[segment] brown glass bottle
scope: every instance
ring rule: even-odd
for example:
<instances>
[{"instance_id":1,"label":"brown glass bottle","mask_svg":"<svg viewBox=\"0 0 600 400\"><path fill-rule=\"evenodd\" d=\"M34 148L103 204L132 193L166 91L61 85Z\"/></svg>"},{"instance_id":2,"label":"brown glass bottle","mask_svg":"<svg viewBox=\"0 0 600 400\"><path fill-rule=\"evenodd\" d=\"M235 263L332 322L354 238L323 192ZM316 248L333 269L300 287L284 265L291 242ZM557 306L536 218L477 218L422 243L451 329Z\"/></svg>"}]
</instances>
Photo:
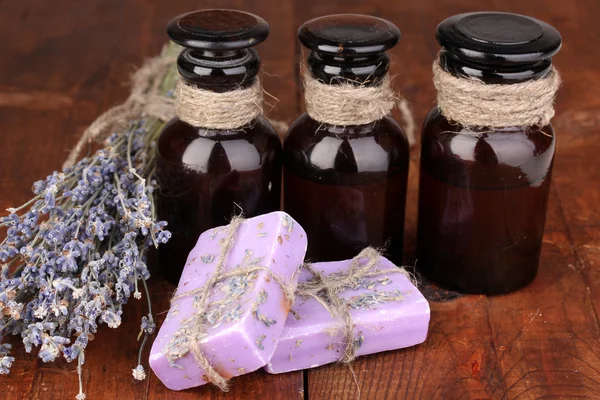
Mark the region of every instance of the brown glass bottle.
<instances>
[{"instance_id":1,"label":"brown glass bottle","mask_svg":"<svg viewBox=\"0 0 600 400\"><path fill-rule=\"evenodd\" d=\"M536 275L539 263L555 147L554 131L551 125L542 127L470 128L446 119L437 107L428 114L423 127L420 173L417 253L417 269L429 278L445 286L471 293L497 294L513 291L530 283ZM475 13L454 16L438 26L437 38L444 48L440 54L441 67L456 76L476 76L487 83L509 84L542 77L551 69L550 57L560 48L560 35L549 25L525 17L499 13ZM480 59L469 59L465 54L476 54Z\"/></svg>"},{"instance_id":2,"label":"brown glass bottle","mask_svg":"<svg viewBox=\"0 0 600 400\"><path fill-rule=\"evenodd\" d=\"M171 282L178 282L188 254L203 231L229 222L232 216L242 213L247 218L280 209L281 186L281 143L271 124L261 116L239 129L224 130L195 127L175 117L165 127L157 142L157 179L158 183L157 210L160 218L166 220L173 235L169 242L159 247L159 265L162 275ZM268 34L268 25L260 18L246 13L224 10L206 10L177 17L169 26L168 31L172 40L187 47L178 58L178 68L183 79L203 89L221 92L251 86L255 81L260 64L257 53L248 47L264 40Z\"/></svg>"},{"instance_id":3,"label":"brown glass bottle","mask_svg":"<svg viewBox=\"0 0 600 400\"><path fill-rule=\"evenodd\" d=\"M284 142L284 209L303 226L309 237L307 259L314 261L329 261L352 258L368 245L385 249L386 254L399 265L402 261L404 217L409 158L409 146L406 136L398 123L389 117L364 125L336 126L316 121L304 113L291 125ZM316 19L303 24L298 33L302 43L312 50L307 61L312 76L328 83L349 82L366 85L378 85L387 72L390 57L384 52L398 42L400 34L395 26L385 20L359 15L335 15Z\"/></svg>"}]
</instances>

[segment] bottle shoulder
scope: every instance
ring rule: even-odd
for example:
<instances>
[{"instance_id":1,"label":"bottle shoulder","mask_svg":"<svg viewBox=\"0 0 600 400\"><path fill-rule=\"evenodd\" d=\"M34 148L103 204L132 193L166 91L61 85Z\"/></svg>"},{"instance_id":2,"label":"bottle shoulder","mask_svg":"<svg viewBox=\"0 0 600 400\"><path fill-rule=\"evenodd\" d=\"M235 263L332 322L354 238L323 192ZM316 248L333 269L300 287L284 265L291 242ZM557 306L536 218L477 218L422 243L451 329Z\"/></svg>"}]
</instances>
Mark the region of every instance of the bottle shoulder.
<instances>
[{"instance_id":1,"label":"bottle shoulder","mask_svg":"<svg viewBox=\"0 0 600 400\"><path fill-rule=\"evenodd\" d=\"M480 180L481 185L492 181L494 176L498 176L502 179L527 180L534 181L546 176L552 164L555 148L555 133L551 124L543 127L531 126L527 127L483 128L469 128L447 120L436 106L429 113L424 121L421 142L421 165L441 176L445 176L446 180L452 180L459 176L469 175L470 179Z\"/></svg>"},{"instance_id":2,"label":"bottle shoulder","mask_svg":"<svg viewBox=\"0 0 600 400\"><path fill-rule=\"evenodd\" d=\"M205 172L211 169L210 165L222 164L228 166L219 169L251 170L259 168L266 157L276 156L281 153L281 142L271 124L263 117L258 118L246 126L233 130L219 130L194 127L176 117L165 125L157 141L157 150L159 162L166 163L179 164L193 170Z\"/></svg>"},{"instance_id":3,"label":"bottle shoulder","mask_svg":"<svg viewBox=\"0 0 600 400\"><path fill-rule=\"evenodd\" d=\"M292 124L284 140L284 161L286 166L292 169L301 170L345 172L379 172L407 168L409 147L407 138L399 124L393 119L388 117L367 125L340 127L321 123L312 119L307 114L303 114Z\"/></svg>"},{"instance_id":4,"label":"bottle shoulder","mask_svg":"<svg viewBox=\"0 0 600 400\"><path fill-rule=\"evenodd\" d=\"M225 140L235 140L238 136L243 135L248 138L255 138L262 137L277 136L275 129L269 121L261 115L250 123L242 127L235 129L215 129L191 126L176 116L166 123L159 137L159 141L179 140L191 137L201 136L209 139L218 141Z\"/></svg>"},{"instance_id":5,"label":"bottle shoulder","mask_svg":"<svg viewBox=\"0 0 600 400\"><path fill-rule=\"evenodd\" d=\"M311 118L307 113L302 113L291 125L286 135L286 140L288 137L295 138L303 138L317 140L321 137L330 136L347 139L351 139L368 136L386 136L393 137L400 141L403 139L408 143L407 137L401 126L391 117L387 116L379 120L369 124L361 125L337 126L319 122Z\"/></svg>"}]
</instances>

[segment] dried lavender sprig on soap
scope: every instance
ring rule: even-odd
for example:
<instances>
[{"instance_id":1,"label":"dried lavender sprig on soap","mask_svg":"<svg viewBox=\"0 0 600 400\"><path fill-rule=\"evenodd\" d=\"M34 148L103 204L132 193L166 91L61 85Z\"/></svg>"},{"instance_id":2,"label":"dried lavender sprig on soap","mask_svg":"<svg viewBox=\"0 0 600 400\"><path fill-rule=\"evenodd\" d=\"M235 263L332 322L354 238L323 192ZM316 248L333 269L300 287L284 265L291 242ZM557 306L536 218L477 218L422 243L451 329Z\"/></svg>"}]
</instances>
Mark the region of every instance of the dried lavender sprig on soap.
<instances>
[{"instance_id":1,"label":"dried lavender sprig on soap","mask_svg":"<svg viewBox=\"0 0 600 400\"><path fill-rule=\"evenodd\" d=\"M150 277L146 264L147 248L167 242L171 235L165 228L167 222L157 221L153 202L155 142L165 122L143 117L106 139L104 148L62 172L56 172L33 184L34 197L21 207L8 209L10 215L0 218L0 226L7 227L7 235L0 243L0 260L2 264L0 280L0 374L8 373L14 358L9 356L10 344L2 344L2 339L9 334L21 336L27 352L39 346L39 356L45 362L52 361L61 355L69 362L77 360L80 379L80 389L77 399L85 399L81 384L81 366L84 361L84 350L102 322L115 329L121 324L122 308L132 294L137 300L142 298L139 282L144 286L150 312L143 318L139 340L143 336L142 346L155 329L146 281ZM174 85L175 68L171 68L162 79L161 91L169 96ZM134 379L144 378L140 349L137 366L133 371ZM177 52L176 48L170 47L166 54Z\"/></svg>"}]
</instances>

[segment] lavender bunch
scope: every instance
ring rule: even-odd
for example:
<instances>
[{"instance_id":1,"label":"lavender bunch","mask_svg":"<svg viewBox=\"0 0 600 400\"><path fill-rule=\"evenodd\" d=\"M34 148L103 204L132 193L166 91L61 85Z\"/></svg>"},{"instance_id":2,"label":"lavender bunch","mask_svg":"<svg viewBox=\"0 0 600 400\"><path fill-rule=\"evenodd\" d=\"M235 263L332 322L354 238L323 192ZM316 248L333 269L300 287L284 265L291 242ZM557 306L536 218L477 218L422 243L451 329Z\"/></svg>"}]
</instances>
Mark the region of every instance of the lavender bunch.
<instances>
[{"instance_id":1,"label":"lavender bunch","mask_svg":"<svg viewBox=\"0 0 600 400\"><path fill-rule=\"evenodd\" d=\"M0 374L8 374L14 359L10 354L11 345L2 342L7 335L20 335L27 352L39 347L38 355L46 363L62 356L69 362L77 360L80 384L78 400L84 399L81 380L81 367L85 360L85 350L102 323L116 329L121 324L123 307L132 295L136 299L142 299L142 286L148 300L148 314L142 318L139 339L143 337L137 365L133 370L134 379L145 379L145 371L141 364L142 347L155 328L146 282L150 275L146 263L147 249L168 241L171 235L165 228L167 222L157 221L154 204L155 141L164 123L152 117L132 122L125 131L108 137L102 149L62 172L55 172L33 186L34 197L20 207L8 209L10 215L0 218L0 225L8 231L0 246L1 275L0 280ZM165 93L174 84L173 72L164 77Z\"/></svg>"}]
</instances>

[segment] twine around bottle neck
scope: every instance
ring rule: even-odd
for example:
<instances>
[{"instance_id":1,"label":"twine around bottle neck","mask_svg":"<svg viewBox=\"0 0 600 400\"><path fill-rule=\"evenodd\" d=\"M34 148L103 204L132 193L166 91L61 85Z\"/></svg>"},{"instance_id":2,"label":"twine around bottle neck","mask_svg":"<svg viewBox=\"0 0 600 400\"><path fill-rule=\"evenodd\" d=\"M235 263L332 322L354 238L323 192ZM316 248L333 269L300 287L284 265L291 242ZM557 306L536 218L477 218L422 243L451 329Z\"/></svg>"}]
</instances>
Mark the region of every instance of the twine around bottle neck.
<instances>
[{"instance_id":1,"label":"twine around bottle neck","mask_svg":"<svg viewBox=\"0 0 600 400\"><path fill-rule=\"evenodd\" d=\"M433 64L433 79L434 85L437 90L437 104L440 111L446 119L460 124L466 127L486 127L490 128L538 126L547 126L555 113L554 104L556 94L561 84L561 79L557 70L552 67L547 75L542 78L509 84L488 84L474 77L459 77L453 75L442 68L438 58Z\"/></svg>"},{"instance_id":2,"label":"twine around bottle neck","mask_svg":"<svg viewBox=\"0 0 600 400\"><path fill-rule=\"evenodd\" d=\"M315 78L307 71L303 69L306 111L311 118L321 123L338 126L365 125L379 120L390 115L394 107L398 107L401 113L405 131L410 143L414 143L414 135L415 123L407 101L394 91L391 84L391 78L387 75L377 84L368 85L352 82L332 84L325 83Z\"/></svg>"},{"instance_id":3,"label":"twine around bottle neck","mask_svg":"<svg viewBox=\"0 0 600 400\"><path fill-rule=\"evenodd\" d=\"M224 92L215 92L201 88L182 79L178 81L175 94L176 102L176 113L179 119L193 126L211 129L235 129L245 126L263 114L263 90L258 76L254 83L246 88L240 88Z\"/></svg>"}]
</instances>

